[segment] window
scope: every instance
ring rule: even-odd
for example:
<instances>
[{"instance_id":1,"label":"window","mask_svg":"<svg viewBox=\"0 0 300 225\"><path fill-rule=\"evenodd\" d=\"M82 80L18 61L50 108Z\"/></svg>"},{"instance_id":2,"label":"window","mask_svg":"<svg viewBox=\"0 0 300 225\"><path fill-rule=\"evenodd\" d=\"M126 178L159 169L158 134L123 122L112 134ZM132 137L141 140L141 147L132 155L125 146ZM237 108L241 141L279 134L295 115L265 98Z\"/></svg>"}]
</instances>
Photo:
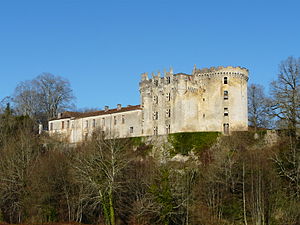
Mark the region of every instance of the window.
<instances>
[{"instance_id":1,"label":"window","mask_svg":"<svg viewBox=\"0 0 300 225\"><path fill-rule=\"evenodd\" d=\"M205 98L203 98L203 101L205 101Z\"/></svg>"},{"instance_id":2,"label":"window","mask_svg":"<svg viewBox=\"0 0 300 225\"><path fill-rule=\"evenodd\" d=\"M171 109L168 109L166 112L166 116L169 117L171 117Z\"/></svg>"},{"instance_id":3,"label":"window","mask_svg":"<svg viewBox=\"0 0 300 225\"><path fill-rule=\"evenodd\" d=\"M126 116L122 115L122 124L126 123L125 122L125 117Z\"/></svg>"},{"instance_id":4,"label":"window","mask_svg":"<svg viewBox=\"0 0 300 225\"><path fill-rule=\"evenodd\" d=\"M94 129L96 125L96 120L94 119L93 118L93 122L92 125Z\"/></svg>"},{"instance_id":5,"label":"window","mask_svg":"<svg viewBox=\"0 0 300 225\"><path fill-rule=\"evenodd\" d=\"M63 130L64 128L64 121L62 121L61 125L63 126L61 126Z\"/></svg>"},{"instance_id":6,"label":"window","mask_svg":"<svg viewBox=\"0 0 300 225\"><path fill-rule=\"evenodd\" d=\"M228 100L228 91L226 89L224 92L224 100Z\"/></svg>"},{"instance_id":7,"label":"window","mask_svg":"<svg viewBox=\"0 0 300 225\"><path fill-rule=\"evenodd\" d=\"M130 127L130 132L132 135L133 131L133 127Z\"/></svg>"},{"instance_id":8,"label":"window","mask_svg":"<svg viewBox=\"0 0 300 225\"><path fill-rule=\"evenodd\" d=\"M153 132L154 130L154 135L158 135L158 127L154 127Z\"/></svg>"},{"instance_id":9,"label":"window","mask_svg":"<svg viewBox=\"0 0 300 225\"><path fill-rule=\"evenodd\" d=\"M153 96L153 102L156 104L158 104L158 96L154 95L156 96Z\"/></svg>"},{"instance_id":10,"label":"window","mask_svg":"<svg viewBox=\"0 0 300 225\"><path fill-rule=\"evenodd\" d=\"M155 112L155 119L158 120L158 112Z\"/></svg>"},{"instance_id":11,"label":"window","mask_svg":"<svg viewBox=\"0 0 300 225\"><path fill-rule=\"evenodd\" d=\"M169 134L170 132L170 124L166 126L166 134Z\"/></svg>"},{"instance_id":12,"label":"window","mask_svg":"<svg viewBox=\"0 0 300 225\"><path fill-rule=\"evenodd\" d=\"M102 118L102 125L105 126L105 118Z\"/></svg>"},{"instance_id":13,"label":"window","mask_svg":"<svg viewBox=\"0 0 300 225\"><path fill-rule=\"evenodd\" d=\"M70 121L68 119L67 124L67 129L71 128L70 127Z\"/></svg>"},{"instance_id":14,"label":"window","mask_svg":"<svg viewBox=\"0 0 300 225\"><path fill-rule=\"evenodd\" d=\"M228 116L228 108L224 108L224 116Z\"/></svg>"},{"instance_id":15,"label":"window","mask_svg":"<svg viewBox=\"0 0 300 225\"><path fill-rule=\"evenodd\" d=\"M115 115L114 117L114 125L118 124L117 123L117 119Z\"/></svg>"},{"instance_id":16,"label":"window","mask_svg":"<svg viewBox=\"0 0 300 225\"><path fill-rule=\"evenodd\" d=\"M223 126L223 130L224 134L229 134L229 124L228 123L224 123Z\"/></svg>"},{"instance_id":17,"label":"window","mask_svg":"<svg viewBox=\"0 0 300 225\"><path fill-rule=\"evenodd\" d=\"M50 123L50 130L53 130L53 123Z\"/></svg>"},{"instance_id":18,"label":"window","mask_svg":"<svg viewBox=\"0 0 300 225\"><path fill-rule=\"evenodd\" d=\"M224 84L228 84L228 78L226 77L224 77Z\"/></svg>"},{"instance_id":19,"label":"window","mask_svg":"<svg viewBox=\"0 0 300 225\"><path fill-rule=\"evenodd\" d=\"M167 84L170 84L170 77L167 77Z\"/></svg>"},{"instance_id":20,"label":"window","mask_svg":"<svg viewBox=\"0 0 300 225\"><path fill-rule=\"evenodd\" d=\"M158 118L157 113L157 112L153 112L153 120L157 120L157 116Z\"/></svg>"},{"instance_id":21,"label":"window","mask_svg":"<svg viewBox=\"0 0 300 225\"><path fill-rule=\"evenodd\" d=\"M171 96L170 93L166 93L166 100L169 101L171 100Z\"/></svg>"},{"instance_id":22,"label":"window","mask_svg":"<svg viewBox=\"0 0 300 225\"><path fill-rule=\"evenodd\" d=\"M85 128L88 128L88 120L86 120L85 123Z\"/></svg>"},{"instance_id":23,"label":"window","mask_svg":"<svg viewBox=\"0 0 300 225\"><path fill-rule=\"evenodd\" d=\"M205 114L203 114L203 118L205 118Z\"/></svg>"}]
</instances>

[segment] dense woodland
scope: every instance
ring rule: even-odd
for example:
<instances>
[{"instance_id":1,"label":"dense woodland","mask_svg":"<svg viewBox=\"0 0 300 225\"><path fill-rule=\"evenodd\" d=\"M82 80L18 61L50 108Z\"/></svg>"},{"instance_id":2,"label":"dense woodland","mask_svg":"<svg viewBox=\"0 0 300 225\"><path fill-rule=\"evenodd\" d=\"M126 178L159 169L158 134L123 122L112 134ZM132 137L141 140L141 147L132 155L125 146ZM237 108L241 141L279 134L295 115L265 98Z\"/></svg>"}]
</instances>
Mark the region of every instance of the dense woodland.
<instances>
[{"instance_id":1,"label":"dense woodland","mask_svg":"<svg viewBox=\"0 0 300 225\"><path fill-rule=\"evenodd\" d=\"M200 134L184 134L169 136L170 144L163 147L164 157L159 159L152 154L155 147L140 138L104 140L100 132L96 131L91 139L75 147L57 139L49 137L46 132L39 134L37 124L55 115L59 110L66 109L73 97L68 82L61 79L60 91L67 87L66 100L56 105L55 96L44 98L43 89L48 95L60 93L52 89L57 86L55 82L45 88L45 82L40 83L36 82L46 77L44 73L31 82L17 86L14 96L7 101L12 104L3 104L0 120L0 221L11 223L39 223L55 221L71 221L112 225L119 224L145 225L150 224L178 224L211 225L230 224L261 225L265 224L292 225L300 224L300 149L299 132L300 110L300 60L290 57L280 64L277 78L270 86L270 94L266 96L262 86L255 84L249 85L248 101L249 105L249 122L251 129L247 132L236 132L228 136L214 133ZM185 160L179 161L171 160L176 153L185 156ZM53 75L45 74L48 80L59 80ZM274 129L272 141L266 128Z\"/></svg>"}]
</instances>

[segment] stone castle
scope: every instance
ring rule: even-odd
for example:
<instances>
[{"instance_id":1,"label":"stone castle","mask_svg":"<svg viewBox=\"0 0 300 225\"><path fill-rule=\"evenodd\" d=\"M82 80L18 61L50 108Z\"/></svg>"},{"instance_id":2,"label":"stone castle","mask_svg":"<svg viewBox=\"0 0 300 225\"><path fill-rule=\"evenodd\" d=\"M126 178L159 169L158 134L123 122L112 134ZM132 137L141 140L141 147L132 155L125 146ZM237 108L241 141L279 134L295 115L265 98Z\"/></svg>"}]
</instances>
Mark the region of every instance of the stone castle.
<instances>
[{"instance_id":1,"label":"stone castle","mask_svg":"<svg viewBox=\"0 0 300 225\"><path fill-rule=\"evenodd\" d=\"M168 72L164 72L163 76L159 73L153 74L151 79L147 73L142 74L139 86L140 92L140 105L123 107L119 103L115 109L110 109L106 106L104 110L84 113L74 112L66 112L62 113L56 118L49 121L49 135L59 134L62 137L66 138L70 143L77 143L88 139L92 134L95 129L100 129L107 138L117 138L158 135L165 135L170 133L216 131L228 134L233 131L244 131L248 129L247 94L248 69L239 67L215 67L199 69L195 66L191 74L179 73L174 74L172 69Z\"/></svg>"}]
</instances>

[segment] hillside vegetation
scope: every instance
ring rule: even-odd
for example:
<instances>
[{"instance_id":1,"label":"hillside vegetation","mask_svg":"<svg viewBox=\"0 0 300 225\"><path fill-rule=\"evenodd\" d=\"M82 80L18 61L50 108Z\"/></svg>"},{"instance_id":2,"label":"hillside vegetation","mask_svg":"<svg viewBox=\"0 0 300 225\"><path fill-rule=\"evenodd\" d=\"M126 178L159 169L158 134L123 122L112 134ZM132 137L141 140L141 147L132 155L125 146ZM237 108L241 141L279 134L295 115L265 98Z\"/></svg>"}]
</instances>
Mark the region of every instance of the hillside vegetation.
<instances>
[{"instance_id":1,"label":"hillside vegetation","mask_svg":"<svg viewBox=\"0 0 300 225\"><path fill-rule=\"evenodd\" d=\"M190 224L216 225L223 224L277 224L296 225L300 222L299 140L283 132L277 135L277 143L271 145L265 140L266 132L262 132L254 139L254 132L239 132L226 137L216 133L186 133L170 135L168 139L171 145L169 159L163 163L150 156L153 146L144 142L141 138L117 140L103 140L99 133L95 133L91 140L74 148L43 135L37 135L35 123L29 117L15 117L8 111L1 116L0 149L0 220L9 223L38 223L64 221L72 221L84 223L113 224ZM178 153L185 156L194 155L184 162L170 160Z\"/></svg>"}]
</instances>

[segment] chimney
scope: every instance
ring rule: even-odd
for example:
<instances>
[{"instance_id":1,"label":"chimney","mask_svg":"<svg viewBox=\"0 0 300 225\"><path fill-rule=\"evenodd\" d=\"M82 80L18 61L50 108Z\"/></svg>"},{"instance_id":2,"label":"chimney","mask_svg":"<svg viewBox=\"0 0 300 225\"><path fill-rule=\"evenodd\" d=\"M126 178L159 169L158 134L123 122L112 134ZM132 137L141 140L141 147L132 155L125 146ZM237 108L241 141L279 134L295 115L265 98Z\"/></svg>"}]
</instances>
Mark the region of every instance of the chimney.
<instances>
[{"instance_id":1,"label":"chimney","mask_svg":"<svg viewBox=\"0 0 300 225\"><path fill-rule=\"evenodd\" d=\"M117 110L121 110L122 107L121 104L117 104Z\"/></svg>"},{"instance_id":2,"label":"chimney","mask_svg":"<svg viewBox=\"0 0 300 225\"><path fill-rule=\"evenodd\" d=\"M109 110L109 106L105 106L104 109L105 113L106 112Z\"/></svg>"}]
</instances>

